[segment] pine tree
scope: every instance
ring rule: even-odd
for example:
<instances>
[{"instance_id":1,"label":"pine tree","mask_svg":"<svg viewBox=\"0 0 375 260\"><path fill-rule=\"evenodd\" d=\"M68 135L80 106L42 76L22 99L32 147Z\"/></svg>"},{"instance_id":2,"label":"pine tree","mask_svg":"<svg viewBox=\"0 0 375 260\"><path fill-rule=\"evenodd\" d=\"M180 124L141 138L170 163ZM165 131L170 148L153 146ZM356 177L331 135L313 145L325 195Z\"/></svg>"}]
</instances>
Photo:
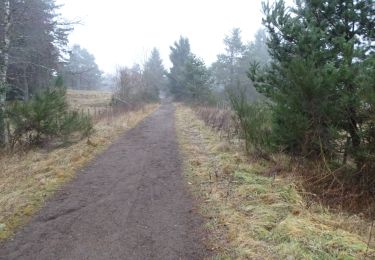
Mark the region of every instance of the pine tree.
<instances>
[{"instance_id":1,"label":"pine tree","mask_svg":"<svg viewBox=\"0 0 375 260\"><path fill-rule=\"evenodd\" d=\"M63 77L65 80L68 87L75 89L97 89L100 87L102 79L102 73L99 68L95 60L95 57L87 50L78 45L74 45L69 53L69 57L65 65L61 70Z\"/></svg>"},{"instance_id":2,"label":"pine tree","mask_svg":"<svg viewBox=\"0 0 375 260\"><path fill-rule=\"evenodd\" d=\"M267 41L267 36L266 32L263 28L261 29L260 29L256 32L254 41L253 41L248 44L247 43L246 49L242 63L243 65L244 66L248 68L249 64L256 62L263 66L267 65L271 62L271 58L268 52Z\"/></svg>"},{"instance_id":3,"label":"pine tree","mask_svg":"<svg viewBox=\"0 0 375 260\"><path fill-rule=\"evenodd\" d=\"M145 79L146 91L147 99L154 100L158 100L160 91L165 91L166 85L166 77L165 79L166 72L161 58L158 49L154 48L151 53L150 58L146 62L144 66L143 75L144 81Z\"/></svg>"},{"instance_id":4,"label":"pine tree","mask_svg":"<svg viewBox=\"0 0 375 260\"><path fill-rule=\"evenodd\" d=\"M375 8L372 0L322 0L318 1L306 0L297 0L294 8L286 8L284 1L277 1L272 7L268 4L263 5L266 16L264 22L269 34L268 46L273 60L269 69L263 74L257 74L257 68L253 66L250 72L251 79L255 81L258 89L272 100L274 105L274 134L279 144L292 152L307 155L324 155L333 158L343 157L344 162L348 155L355 159L359 172L364 172L365 168L372 164L373 156L366 147L373 145L373 141L365 140L372 128L373 122L369 113L374 107L373 100L364 98L363 94L366 89L372 89L370 77L365 77L363 71L374 71L374 64L370 62L375 48ZM341 153L337 151L346 151Z\"/></svg>"},{"instance_id":5,"label":"pine tree","mask_svg":"<svg viewBox=\"0 0 375 260\"><path fill-rule=\"evenodd\" d=\"M173 65L168 75L169 81L169 86L171 94L178 100L183 99L186 94L185 89L184 75L185 67L191 53L189 39L181 36L178 42L175 42L174 45L170 47L171 52L170 59Z\"/></svg>"},{"instance_id":6,"label":"pine tree","mask_svg":"<svg viewBox=\"0 0 375 260\"><path fill-rule=\"evenodd\" d=\"M186 99L195 102L205 103L205 102L209 101L211 93L211 87L209 83L209 78L210 78L208 70L205 65L203 61L194 55L192 53L189 57L187 62L185 66L184 79L185 77L186 95L187 93Z\"/></svg>"},{"instance_id":7,"label":"pine tree","mask_svg":"<svg viewBox=\"0 0 375 260\"><path fill-rule=\"evenodd\" d=\"M211 86L209 83L210 75L208 70L203 61L190 51L189 39L181 37L179 42L175 42L174 47L171 47L171 51L170 58L173 65L169 74L168 73L170 91L176 100L179 100L193 102L208 102L211 97Z\"/></svg>"},{"instance_id":8,"label":"pine tree","mask_svg":"<svg viewBox=\"0 0 375 260\"><path fill-rule=\"evenodd\" d=\"M31 94L35 93L49 86L53 79L60 60L60 55L62 50L67 43L67 34L71 30L71 26L61 22L60 17L57 11L58 7L54 0L12 1L6 0L0 2L0 144L5 142L4 119L4 114L6 103L6 98L11 98L13 94L9 95L4 91L6 86L7 91L22 93L23 98L27 100Z\"/></svg>"},{"instance_id":9,"label":"pine tree","mask_svg":"<svg viewBox=\"0 0 375 260\"><path fill-rule=\"evenodd\" d=\"M217 60L212 66L213 74L215 78L216 84L220 85L227 90L234 87L239 81L243 84L249 83L246 74L246 67L242 66L242 60L245 54L246 48L242 41L240 28L234 28L228 36L224 37L225 53L217 55Z\"/></svg>"}]
</instances>

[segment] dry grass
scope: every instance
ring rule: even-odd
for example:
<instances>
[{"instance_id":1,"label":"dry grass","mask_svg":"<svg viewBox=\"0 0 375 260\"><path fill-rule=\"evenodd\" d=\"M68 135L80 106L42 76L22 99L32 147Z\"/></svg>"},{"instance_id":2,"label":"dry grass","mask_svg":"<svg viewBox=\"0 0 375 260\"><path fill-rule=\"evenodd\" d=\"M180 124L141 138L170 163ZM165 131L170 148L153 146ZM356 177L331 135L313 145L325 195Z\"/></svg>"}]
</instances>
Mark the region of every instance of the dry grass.
<instances>
[{"instance_id":1,"label":"dry grass","mask_svg":"<svg viewBox=\"0 0 375 260\"><path fill-rule=\"evenodd\" d=\"M76 90L68 89L67 92L67 97L72 108L87 111L87 110L91 110L95 108L100 109L105 108L109 105L111 100L112 94L111 92L102 91L84 90Z\"/></svg>"},{"instance_id":2,"label":"dry grass","mask_svg":"<svg viewBox=\"0 0 375 260\"><path fill-rule=\"evenodd\" d=\"M142 109L132 112L128 112L119 116L100 121L95 126L95 132L90 139L90 145L87 140L83 140L70 146L52 150L53 151L39 150L34 150L23 154L7 155L0 157L0 240L4 239L12 235L16 228L25 223L31 215L35 213L43 204L45 200L59 188L64 183L72 178L79 169L104 149L117 137L126 130L132 128L158 107L158 105L147 105ZM80 101L86 101L81 96Z\"/></svg>"},{"instance_id":3,"label":"dry grass","mask_svg":"<svg viewBox=\"0 0 375 260\"><path fill-rule=\"evenodd\" d=\"M272 165L264 160L248 160L238 147L226 143L221 140L218 133L214 131L195 116L191 109L179 105L176 114L176 124L180 145L184 155L187 178L194 193L201 202L201 212L207 219L206 225L210 235L210 247L219 254L214 259L362 259L375 257L373 245L367 250L368 233L370 227L369 223L359 217L333 213L321 205L308 203L299 189L289 178L272 175ZM283 155L275 155L275 159L281 167L287 168L289 158ZM271 177L266 177L267 173L271 173Z\"/></svg>"}]
</instances>

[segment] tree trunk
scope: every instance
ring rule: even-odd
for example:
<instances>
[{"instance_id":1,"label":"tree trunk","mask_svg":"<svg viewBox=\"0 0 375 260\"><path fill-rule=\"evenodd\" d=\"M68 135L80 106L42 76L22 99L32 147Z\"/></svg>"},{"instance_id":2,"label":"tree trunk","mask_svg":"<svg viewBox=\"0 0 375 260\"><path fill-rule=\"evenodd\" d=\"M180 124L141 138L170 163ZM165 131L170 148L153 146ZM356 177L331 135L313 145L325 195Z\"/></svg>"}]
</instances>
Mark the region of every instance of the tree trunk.
<instances>
[{"instance_id":1,"label":"tree trunk","mask_svg":"<svg viewBox=\"0 0 375 260\"><path fill-rule=\"evenodd\" d=\"M352 150L357 169L359 170L359 174L357 176L357 181L360 182L363 176L362 171L364 164L364 163L363 159L359 152L361 144L361 138L359 132L357 120L356 110L355 110L354 106L350 106L349 110L348 121L348 130L351 140Z\"/></svg>"},{"instance_id":2,"label":"tree trunk","mask_svg":"<svg viewBox=\"0 0 375 260\"><path fill-rule=\"evenodd\" d=\"M4 27L4 32L3 39L1 39L0 58L1 56L0 77L0 82L3 84L7 83L6 82L7 74L9 59L10 33L10 24L11 26L10 17L10 1L6 0L3 5L4 11L4 16L2 22L2 23Z\"/></svg>"},{"instance_id":3,"label":"tree trunk","mask_svg":"<svg viewBox=\"0 0 375 260\"><path fill-rule=\"evenodd\" d=\"M24 99L26 102L29 98L29 87L27 74L27 70L26 65L24 65L23 70L23 75L24 91Z\"/></svg>"},{"instance_id":4,"label":"tree trunk","mask_svg":"<svg viewBox=\"0 0 375 260\"><path fill-rule=\"evenodd\" d=\"M1 88L5 88L7 81L7 75L9 59L10 34L10 28L11 24L10 17L10 0L5 0L3 4L2 8L4 8L3 12L4 14L3 18L1 22L4 27L4 31L3 36L1 40L0 50L0 146L4 146L6 137L5 128L5 120L4 116L5 100L5 90Z\"/></svg>"}]
</instances>

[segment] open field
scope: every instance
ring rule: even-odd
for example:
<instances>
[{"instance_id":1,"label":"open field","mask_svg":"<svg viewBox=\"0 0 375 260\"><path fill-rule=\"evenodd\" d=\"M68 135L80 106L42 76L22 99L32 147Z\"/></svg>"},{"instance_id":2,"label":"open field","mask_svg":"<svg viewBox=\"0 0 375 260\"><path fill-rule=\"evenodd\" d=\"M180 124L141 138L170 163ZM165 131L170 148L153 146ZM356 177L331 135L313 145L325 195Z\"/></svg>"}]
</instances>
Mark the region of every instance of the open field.
<instances>
[{"instance_id":1,"label":"open field","mask_svg":"<svg viewBox=\"0 0 375 260\"><path fill-rule=\"evenodd\" d=\"M306 200L303 195L303 191L298 188L291 178L279 176L272 174L272 166L268 161L257 159L249 159L235 143L231 144L221 139L218 133L207 126L197 117L191 109L183 106L178 106L176 117L177 132L185 163L185 172L192 191L201 203L200 211L207 220L206 226L210 237L209 247L217 252L217 259L371 259L375 258L374 241L368 246L371 223L357 216L331 213L327 208ZM278 162L284 170L288 171L288 158L283 155L275 155L274 160Z\"/></svg>"},{"instance_id":2,"label":"open field","mask_svg":"<svg viewBox=\"0 0 375 260\"><path fill-rule=\"evenodd\" d=\"M0 168L2 169L0 173L0 240L4 239L12 235L16 228L25 223L43 204L62 184L72 179L77 171L89 161L102 151L123 132L135 126L147 116L157 109L158 105L147 105L140 110L128 112L98 121L95 125L95 132L89 140L82 140L77 143L51 150L40 149L12 155L4 155L0 157ZM104 105L104 99L99 92L94 94L86 93L84 96L80 91L78 96L72 97L72 92L70 91L70 97L78 103L89 107L96 104L92 99L102 100Z\"/></svg>"},{"instance_id":3,"label":"open field","mask_svg":"<svg viewBox=\"0 0 375 260\"><path fill-rule=\"evenodd\" d=\"M91 110L95 108L99 109L107 107L110 103L112 94L113 93L105 91L83 90L78 90L68 89L67 92L67 96L69 103L73 109L81 109L85 110L89 109Z\"/></svg>"}]
</instances>

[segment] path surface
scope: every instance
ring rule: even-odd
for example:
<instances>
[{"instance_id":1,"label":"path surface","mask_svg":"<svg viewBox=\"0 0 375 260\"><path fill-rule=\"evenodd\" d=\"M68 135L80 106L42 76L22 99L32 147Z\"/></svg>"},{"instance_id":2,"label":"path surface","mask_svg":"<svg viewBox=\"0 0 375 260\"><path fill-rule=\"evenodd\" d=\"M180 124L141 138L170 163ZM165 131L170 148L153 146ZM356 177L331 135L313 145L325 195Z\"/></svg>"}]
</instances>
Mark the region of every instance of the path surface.
<instances>
[{"instance_id":1,"label":"path surface","mask_svg":"<svg viewBox=\"0 0 375 260\"><path fill-rule=\"evenodd\" d=\"M127 132L106 151L99 156L80 172L75 180L68 184L33 218L31 222L12 239L0 247L0 259L25 259L29 260L56 259L143 259L203 259L207 254L201 242L200 228L201 220L193 211L193 203L186 190L183 182L174 126L174 107L170 104L166 104L135 128Z\"/></svg>"}]
</instances>

